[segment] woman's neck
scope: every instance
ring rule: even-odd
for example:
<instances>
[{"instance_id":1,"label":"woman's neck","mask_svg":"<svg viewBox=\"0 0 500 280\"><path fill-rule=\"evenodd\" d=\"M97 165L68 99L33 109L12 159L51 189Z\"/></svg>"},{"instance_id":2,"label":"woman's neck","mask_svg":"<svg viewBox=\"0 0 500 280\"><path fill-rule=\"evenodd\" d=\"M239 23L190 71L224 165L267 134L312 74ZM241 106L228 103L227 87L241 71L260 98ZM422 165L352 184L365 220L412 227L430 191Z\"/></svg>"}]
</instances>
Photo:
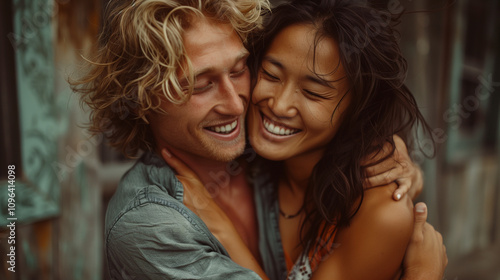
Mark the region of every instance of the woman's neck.
<instances>
[{"instance_id":1,"label":"woman's neck","mask_svg":"<svg viewBox=\"0 0 500 280\"><path fill-rule=\"evenodd\" d=\"M297 156L284 161L284 179L287 183L293 193L301 194L305 193L308 184L314 168L324 154L324 149L318 150L309 152L309 153Z\"/></svg>"}]
</instances>

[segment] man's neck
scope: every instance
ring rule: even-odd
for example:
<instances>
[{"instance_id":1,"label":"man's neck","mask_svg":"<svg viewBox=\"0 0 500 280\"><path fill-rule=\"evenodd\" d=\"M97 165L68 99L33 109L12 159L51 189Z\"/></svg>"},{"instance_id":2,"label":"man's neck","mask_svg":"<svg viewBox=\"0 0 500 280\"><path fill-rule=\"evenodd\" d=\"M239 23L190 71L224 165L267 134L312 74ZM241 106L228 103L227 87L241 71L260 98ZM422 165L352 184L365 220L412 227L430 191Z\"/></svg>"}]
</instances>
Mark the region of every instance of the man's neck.
<instances>
[{"instance_id":1,"label":"man's neck","mask_svg":"<svg viewBox=\"0 0 500 280\"><path fill-rule=\"evenodd\" d=\"M194 155L169 147L168 150L174 156L183 161L199 178L209 192L215 192L219 194L229 194L231 190L231 185L237 184L244 175L244 169L236 161L230 162L225 162L204 158Z\"/></svg>"},{"instance_id":2,"label":"man's neck","mask_svg":"<svg viewBox=\"0 0 500 280\"><path fill-rule=\"evenodd\" d=\"M198 157L172 148L168 148L170 153L181 160L196 173L218 206L226 213L247 246L256 258L260 259L258 247L258 228L253 197L253 190L246 180L245 171L246 165L239 165L246 162L243 160L239 162L235 160L231 162L222 162Z\"/></svg>"}]
</instances>

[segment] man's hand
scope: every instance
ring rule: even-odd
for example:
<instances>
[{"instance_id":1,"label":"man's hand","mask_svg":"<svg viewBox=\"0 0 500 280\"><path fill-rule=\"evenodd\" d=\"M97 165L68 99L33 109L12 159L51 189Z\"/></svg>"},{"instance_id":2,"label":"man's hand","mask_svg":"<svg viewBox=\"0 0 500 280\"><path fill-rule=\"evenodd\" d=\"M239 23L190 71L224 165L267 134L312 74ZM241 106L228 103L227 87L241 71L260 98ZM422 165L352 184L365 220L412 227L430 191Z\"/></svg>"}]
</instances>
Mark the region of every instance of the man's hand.
<instances>
[{"instance_id":1,"label":"man's hand","mask_svg":"<svg viewBox=\"0 0 500 280\"><path fill-rule=\"evenodd\" d=\"M399 136L395 135L393 137L395 145L395 149L393 155L385 160L373 166L366 167L365 170L367 178L364 183L365 189L385 185L395 181L399 186L394 193L393 198L398 201L404 194L408 193L413 200L420 194L423 188L423 181L422 172L418 165L413 163L408 154L407 148L403 140ZM386 143L381 151L378 152L367 157L362 163L364 166L377 161L387 156L392 149L391 143Z\"/></svg>"},{"instance_id":2,"label":"man's hand","mask_svg":"<svg viewBox=\"0 0 500 280\"><path fill-rule=\"evenodd\" d=\"M439 280L443 279L444 272L448 262L446 251L441 234L435 230L432 226L426 222L427 214L427 206L423 203L418 203L415 207L415 220L414 231L407 249L403 265L404 275L402 280Z\"/></svg>"}]
</instances>

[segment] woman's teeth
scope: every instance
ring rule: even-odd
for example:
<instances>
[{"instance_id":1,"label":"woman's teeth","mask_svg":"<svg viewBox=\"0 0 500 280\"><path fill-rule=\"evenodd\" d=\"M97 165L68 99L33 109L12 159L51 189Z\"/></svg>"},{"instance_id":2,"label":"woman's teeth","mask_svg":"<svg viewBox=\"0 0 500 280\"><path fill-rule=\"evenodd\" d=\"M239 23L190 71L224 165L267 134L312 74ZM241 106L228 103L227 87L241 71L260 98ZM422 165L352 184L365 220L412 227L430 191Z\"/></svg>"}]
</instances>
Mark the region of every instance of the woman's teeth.
<instances>
[{"instance_id":1,"label":"woman's teeth","mask_svg":"<svg viewBox=\"0 0 500 280\"><path fill-rule=\"evenodd\" d=\"M230 124L218 126L208 127L206 128L217 133L222 133L226 134L230 133L234 130L237 125L237 120L236 120Z\"/></svg>"},{"instance_id":2,"label":"woman's teeth","mask_svg":"<svg viewBox=\"0 0 500 280\"><path fill-rule=\"evenodd\" d=\"M276 124L274 124L270 122L266 119L263 120L263 121L265 129L269 132L276 135L283 135L287 136L295 133L299 130L293 129L292 129L280 126Z\"/></svg>"}]
</instances>

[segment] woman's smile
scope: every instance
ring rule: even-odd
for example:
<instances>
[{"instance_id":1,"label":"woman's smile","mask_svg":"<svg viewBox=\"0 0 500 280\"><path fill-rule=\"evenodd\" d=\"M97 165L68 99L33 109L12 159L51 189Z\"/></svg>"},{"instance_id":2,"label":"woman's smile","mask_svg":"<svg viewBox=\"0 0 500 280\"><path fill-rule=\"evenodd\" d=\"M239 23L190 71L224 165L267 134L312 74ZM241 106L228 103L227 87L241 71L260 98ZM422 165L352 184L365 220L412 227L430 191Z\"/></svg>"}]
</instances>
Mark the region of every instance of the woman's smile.
<instances>
[{"instance_id":1,"label":"woman's smile","mask_svg":"<svg viewBox=\"0 0 500 280\"><path fill-rule=\"evenodd\" d=\"M348 91L348 83L342 66L339 62L338 46L334 40L328 37L323 38L314 45L314 27L310 25L293 25L284 29L273 41L262 61L257 82L253 91L252 100L248 116L249 138L254 149L263 157L273 160L286 160L305 155L312 154L316 155L318 150L322 150L334 137L342 120L341 116L348 106L350 99L348 95L342 100L343 95ZM305 39L297 42L297 38Z\"/></svg>"},{"instance_id":2,"label":"woman's smile","mask_svg":"<svg viewBox=\"0 0 500 280\"><path fill-rule=\"evenodd\" d=\"M300 132L301 130L289 126L278 121L274 121L263 113L261 111L262 124L266 131L274 135L279 136L290 136Z\"/></svg>"}]
</instances>

